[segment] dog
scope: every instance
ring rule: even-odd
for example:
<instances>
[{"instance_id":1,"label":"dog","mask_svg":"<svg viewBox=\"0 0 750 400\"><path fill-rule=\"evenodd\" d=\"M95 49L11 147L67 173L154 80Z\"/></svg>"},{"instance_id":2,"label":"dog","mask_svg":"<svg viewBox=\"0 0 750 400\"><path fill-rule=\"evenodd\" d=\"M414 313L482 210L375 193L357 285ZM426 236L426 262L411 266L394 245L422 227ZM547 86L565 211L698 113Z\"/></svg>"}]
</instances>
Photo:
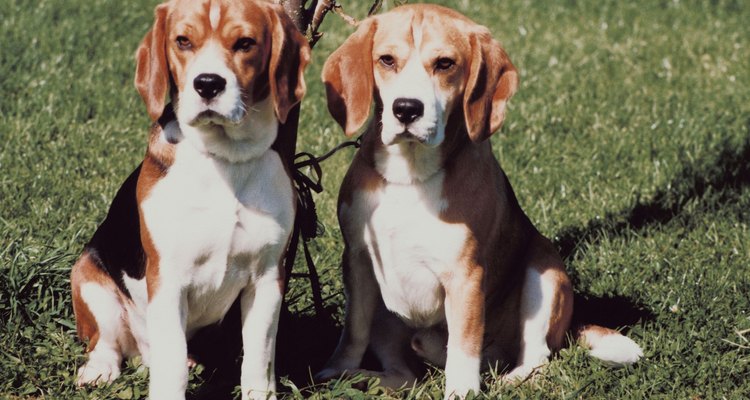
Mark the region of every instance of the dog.
<instances>
[{"instance_id":1,"label":"dog","mask_svg":"<svg viewBox=\"0 0 750 400\"><path fill-rule=\"evenodd\" d=\"M514 366L504 379L526 378L564 344L573 311L573 291L562 260L552 243L540 234L521 209L508 180L492 151L489 137L502 126L508 103L518 86L518 73L507 54L488 30L455 11L440 6L415 4L399 7L387 13L363 20L354 33L327 59L321 75L326 87L329 111L348 136L355 134L366 122L374 102L374 117L363 132L362 143L343 181L338 198L338 217L345 246L342 263L347 301L343 330L337 348L317 378L323 380L354 372L379 377L383 385L396 387L412 383L417 377L410 357L415 354L446 369L445 398L462 397L480 390L480 371L491 366ZM597 326L583 326L577 334L592 348L592 354L618 366L633 363L643 354L638 344L618 332ZM360 370L361 357L369 345L383 366L383 372Z\"/></svg>"},{"instance_id":2,"label":"dog","mask_svg":"<svg viewBox=\"0 0 750 400\"><path fill-rule=\"evenodd\" d=\"M78 371L78 386L112 381L119 375L122 358L140 355L149 369L149 394L151 399L184 399L188 375L187 340L197 329L220 321L237 297L240 301L244 355L241 367L242 399L266 398L275 392L274 356L276 331L284 289L281 261L289 240L295 213L295 193L289 174L278 153L271 148L290 110L300 102L306 91L303 72L311 57L308 43L279 5L258 1L204 0L200 1L174 0L156 6L154 23L137 50L136 86L154 122L144 160L118 191L106 217L71 271L72 296L78 336L88 342L87 361ZM165 107L168 92L174 105Z\"/></svg>"}]
</instances>

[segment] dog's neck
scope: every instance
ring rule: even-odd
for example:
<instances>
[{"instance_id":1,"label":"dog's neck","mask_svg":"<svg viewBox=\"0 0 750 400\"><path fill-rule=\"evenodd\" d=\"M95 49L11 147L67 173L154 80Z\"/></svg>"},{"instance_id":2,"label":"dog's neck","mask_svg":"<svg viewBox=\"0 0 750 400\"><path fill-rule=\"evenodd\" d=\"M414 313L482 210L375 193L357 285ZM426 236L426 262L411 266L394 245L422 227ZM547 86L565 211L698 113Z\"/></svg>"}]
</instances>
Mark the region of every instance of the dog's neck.
<instances>
[{"instance_id":1,"label":"dog's neck","mask_svg":"<svg viewBox=\"0 0 750 400\"><path fill-rule=\"evenodd\" d=\"M376 170L387 182L398 184L413 184L427 181L438 173L443 167L443 155L440 147L432 148L413 142L403 142L387 146L381 144L374 149L373 156L373 163Z\"/></svg>"},{"instance_id":2,"label":"dog's neck","mask_svg":"<svg viewBox=\"0 0 750 400\"><path fill-rule=\"evenodd\" d=\"M234 125L221 125L210 123L195 125L179 122L180 131L186 142L194 147L199 151L212 157L233 163L240 163L249 161L263 155L273 144L278 134L279 123L274 111L273 102L270 96L263 100L255 103L248 109L247 114L240 124Z\"/></svg>"},{"instance_id":3,"label":"dog's neck","mask_svg":"<svg viewBox=\"0 0 750 400\"><path fill-rule=\"evenodd\" d=\"M446 125L445 138L444 142L436 147L431 147L415 142L401 142L387 146L382 143L380 130L382 127L377 116L371 122L363 138L362 147L374 168L387 182L397 184L418 184L429 180L450 167L450 160L456 153L473 145L468 138L462 113L458 112L450 116Z\"/></svg>"}]
</instances>

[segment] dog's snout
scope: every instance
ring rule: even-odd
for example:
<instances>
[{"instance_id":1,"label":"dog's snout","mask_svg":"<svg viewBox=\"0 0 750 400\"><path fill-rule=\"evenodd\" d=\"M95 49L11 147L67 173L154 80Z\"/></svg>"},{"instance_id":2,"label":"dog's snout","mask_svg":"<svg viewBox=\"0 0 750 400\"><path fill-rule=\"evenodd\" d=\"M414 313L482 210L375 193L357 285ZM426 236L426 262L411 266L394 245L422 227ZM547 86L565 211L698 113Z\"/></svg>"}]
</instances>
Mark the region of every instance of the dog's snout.
<instances>
[{"instance_id":1,"label":"dog's snout","mask_svg":"<svg viewBox=\"0 0 750 400\"><path fill-rule=\"evenodd\" d=\"M396 118L401 122L405 124L410 123L423 116L424 112L424 105L420 100L408 98L397 98L393 103L393 112Z\"/></svg>"},{"instance_id":2,"label":"dog's snout","mask_svg":"<svg viewBox=\"0 0 750 400\"><path fill-rule=\"evenodd\" d=\"M194 80L194 87L198 94L204 99L209 100L213 98L224 90L226 86L226 80L217 74L205 74L205 73L197 76Z\"/></svg>"}]
</instances>

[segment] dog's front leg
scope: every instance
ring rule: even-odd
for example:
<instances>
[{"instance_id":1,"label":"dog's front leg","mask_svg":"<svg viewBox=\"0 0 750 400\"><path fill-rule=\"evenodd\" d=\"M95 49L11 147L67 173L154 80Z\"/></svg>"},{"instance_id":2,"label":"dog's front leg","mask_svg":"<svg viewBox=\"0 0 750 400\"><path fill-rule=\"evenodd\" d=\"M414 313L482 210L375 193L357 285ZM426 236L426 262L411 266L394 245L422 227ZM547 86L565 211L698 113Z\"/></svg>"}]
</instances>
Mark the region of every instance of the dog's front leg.
<instances>
[{"instance_id":1,"label":"dog's front leg","mask_svg":"<svg viewBox=\"0 0 750 400\"><path fill-rule=\"evenodd\" d=\"M150 349L149 399L154 400L180 400L184 399L188 379L186 330L187 303L184 288L179 285L162 280L151 296L147 309L147 332Z\"/></svg>"},{"instance_id":2,"label":"dog's front leg","mask_svg":"<svg viewBox=\"0 0 750 400\"><path fill-rule=\"evenodd\" d=\"M315 376L316 380L326 380L335 378L347 371L352 373L358 370L363 356L370 342L371 326L378 300L379 292L378 284L374 276L372 264L366 250L354 251L346 247L342 259L346 299L346 305L344 325L339 342L333 354L322 371Z\"/></svg>"},{"instance_id":3,"label":"dog's front leg","mask_svg":"<svg viewBox=\"0 0 750 400\"><path fill-rule=\"evenodd\" d=\"M275 399L275 348L279 314L283 296L283 281L279 276L278 269L275 265L267 268L266 273L249 284L242 293L241 298L243 353L243 358L241 370L241 379L242 399Z\"/></svg>"},{"instance_id":4,"label":"dog's front leg","mask_svg":"<svg viewBox=\"0 0 750 400\"><path fill-rule=\"evenodd\" d=\"M451 399L457 396L464 398L470 390L479 393L480 385L480 368L481 352L485 323L484 309L485 301L482 289L483 271L481 267L472 266L451 273L444 283L446 293L445 308L448 332L447 357L445 371L446 378L445 399Z\"/></svg>"}]
</instances>

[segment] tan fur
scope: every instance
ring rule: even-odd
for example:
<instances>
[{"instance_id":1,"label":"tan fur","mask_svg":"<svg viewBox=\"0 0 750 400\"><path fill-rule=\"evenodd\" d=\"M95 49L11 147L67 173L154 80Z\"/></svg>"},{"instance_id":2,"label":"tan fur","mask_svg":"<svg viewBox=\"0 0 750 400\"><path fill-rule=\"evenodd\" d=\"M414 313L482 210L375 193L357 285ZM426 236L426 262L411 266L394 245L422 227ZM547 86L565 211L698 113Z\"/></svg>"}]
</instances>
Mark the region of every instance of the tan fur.
<instances>
[{"instance_id":1,"label":"tan fur","mask_svg":"<svg viewBox=\"0 0 750 400\"><path fill-rule=\"evenodd\" d=\"M404 371L405 357L395 352L405 332L414 332L410 345L420 355L441 366L445 364L447 342L447 396L478 389L478 368L475 377L467 377L461 365L477 368L475 359L482 358L481 367L515 365L514 377L524 376L562 347L573 313L573 291L562 260L552 243L539 233L522 211L487 139L503 125L508 101L518 87L518 73L503 48L486 29L454 11L434 5L408 5L363 21L357 30L327 59L322 75L327 91L329 111L348 136L357 132L367 119L373 102L377 113L364 132L362 142L339 192L339 218L346 245L343 264L347 298L347 312L342 340L319 378L331 377L346 370L355 370L366 345L372 348L384 364L385 373L371 373L386 382L409 383L414 375ZM391 249L393 230L375 231L373 215L380 211L377 201L389 195L385 188L405 185L418 193L426 194L434 176L442 185L440 200L418 204L443 222L443 233L452 234L465 227L467 233L460 258L452 264L448 255L438 261L451 263L437 278L444 293L445 325L421 326L423 319L408 320L410 327L392 328L387 337L381 337L377 325L372 285L391 292L381 292L381 303L388 298L401 315L409 315L408 303L416 310L425 310L422 299L410 299L393 288L399 282L419 283L414 280L384 282L383 262L379 247ZM417 137L411 130L425 113L408 122L397 117L395 109L399 98L439 99L444 114L428 114L445 127L445 135L431 154L424 144L429 138ZM402 237L414 241L414 261L419 269L430 260L421 255L430 243ZM414 77L421 79L418 87L401 88ZM387 165L389 157L400 157L395 167ZM386 121L390 128L388 142L383 139ZM405 272L391 265L392 277ZM397 171L390 181L388 168L406 169ZM421 97L420 90L438 94ZM386 105L385 95L397 99ZM449 67L438 67L447 58ZM398 197L389 197L391 208ZM357 254L349 246L357 242ZM411 205L403 204L405 213Z\"/></svg>"},{"instance_id":2,"label":"tan fur","mask_svg":"<svg viewBox=\"0 0 750 400\"><path fill-rule=\"evenodd\" d=\"M146 258L146 278L148 298L152 299L159 286L159 263L160 257L152 240L146 224L143 218L143 212L140 212L140 236ZM154 157L149 154L144 160L138 181L137 190L137 196L138 202L140 205L148 195L152 188L165 173L162 165Z\"/></svg>"},{"instance_id":3,"label":"tan fur","mask_svg":"<svg viewBox=\"0 0 750 400\"><path fill-rule=\"evenodd\" d=\"M72 299L74 314L77 322L76 327L78 336L83 340L88 341L87 351L92 351L96 346L99 336L98 327L95 318L87 305L81 296L81 286L85 283L90 282L94 282L105 287L114 288L115 286L110 277L98 268L88 254L84 253L75 264L71 272L71 278Z\"/></svg>"},{"instance_id":4,"label":"tan fur","mask_svg":"<svg viewBox=\"0 0 750 400\"><path fill-rule=\"evenodd\" d=\"M93 351L98 343L99 339L99 328L95 318L89 307L81 295L81 286L87 283L94 283L99 286L118 294L118 301L122 304L131 301L124 296L120 292L112 278L98 266L93 258L88 252L84 252L73 267L71 273L71 290L73 307L78 337L87 342L87 352ZM134 338L126 331L122 343L118 343L124 347L119 350L125 352L136 347Z\"/></svg>"},{"instance_id":5,"label":"tan fur","mask_svg":"<svg viewBox=\"0 0 750 400\"><path fill-rule=\"evenodd\" d=\"M176 87L171 90L182 91L188 83L184 80L186 66L195 52L180 51L175 42L176 32L187 32L191 34L191 43L196 49L209 39L219 39L224 49L232 49L233 31L240 30L248 36L263 38L264 46L255 46L248 52L226 52L228 64L239 79L241 87L250 89L246 92L260 97L252 100L259 101L270 92L274 99L277 116L281 122L285 122L290 109L298 103L306 91L303 72L310 59L310 52L306 40L291 24L290 19L278 17L285 12L281 6L268 3L261 5L256 2L235 2L231 4L232 13L221 13L231 17L223 17L217 30L209 32L209 12L205 3L187 0L173 0L158 6L155 11L155 21L153 27L145 36L136 54L137 64L135 83L147 107L152 120L157 120L162 112L168 92L170 75ZM230 6L228 1L221 1L222 10ZM290 57L298 53L301 57ZM263 75L271 75L271 80Z\"/></svg>"},{"instance_id":6,"label":"tan fur","mask_svg":"<svg viewBox=\"0 0 750 400\"><path fill-rule=\"evenodd\" d=\"M89 351L99 347L79 370L78 384L108 382L119 376L121 359L141 353L150 360L151 376L175 374L171 379L151 379L152 396L161 397L168 392L180 393L181 371L163 360L179 360L182 335L175 337L174 331L159 335L162 330L144 322L156 315L165 319L184 311L182 304L154 301L170 287L162 280L171 278L154 241L161 245L176 237L169 234L159 236L160 212L178 202L165 200L162 204L155 188L172 171L179 177L182 170L175 165L178 142L180 148L203 151L204 136L197 136L197 142L190 142L186 132L203 135L208 131L205 127L176 114L181 111L190 113L190 102L180 100L201 94L196 77L186 77L196 71L212 74L211 68L219 66L224 77L231 79L233 118L220 109L209 108L228 120L210 123L229 129L240 137L224 136L228 151L218 154L205 151L207 155L229 164L228 171L237 163L257 160L263 173L277 173L274 178L290 175L268 147L277 133L277 125L284 122L306 92L303 71L311 59L307 41L286 15L282 6L265 1L191 0L172 0L156 6L154 23L137 50L135 84L153 122L143 163L121 188L105 220L71 273L73 302L79 336L89 342ZM291 224L293 188L268 192L274 200L252 199L242 211L254 217L252 207L278 203L273 216L287 242ZM248 295L243 296L243 319L260 315L258 325L266 324L267 334L256 341L274 341L280 300L273 292L272 300L247 303ZM208 307L193 326L182 327L188 337L204 323L211 323L223 315L242 281L221 284L212 299L213 308ZM275 390L273 371L260 371L257 367L247 368L243 365L243 398L260 389ZM101 307L86 303L81 288L85 283L94 283L89 297L106 299ZM262 360L270 354L251 339L252 346L248 360ZM260 246L261 251L273 247L273 259L283 258L277 239L271 238L268 246ZM266 372L270 384L252 381ZM284 292L284 278L281 272L278 279L279 294ZM156 314L146 314L146 296L149 308L158 306ZM234 193L217 192L227 196L244 194L241 187ZM243 189L254 194L259 183ZM178 344L172 354L165 342ZM251 260L243 260L238 256L237 261L251 266ZM189 46L184 45L185 40L177 36L189 36ZM258 291L263 283L259 277L255 283ZM213 263L213 267L221 272L222 264ZM249 134L266 135L261 137L242 136ZM207 279L196 285L206 285Z\"/></svg>"}]
</instances>

